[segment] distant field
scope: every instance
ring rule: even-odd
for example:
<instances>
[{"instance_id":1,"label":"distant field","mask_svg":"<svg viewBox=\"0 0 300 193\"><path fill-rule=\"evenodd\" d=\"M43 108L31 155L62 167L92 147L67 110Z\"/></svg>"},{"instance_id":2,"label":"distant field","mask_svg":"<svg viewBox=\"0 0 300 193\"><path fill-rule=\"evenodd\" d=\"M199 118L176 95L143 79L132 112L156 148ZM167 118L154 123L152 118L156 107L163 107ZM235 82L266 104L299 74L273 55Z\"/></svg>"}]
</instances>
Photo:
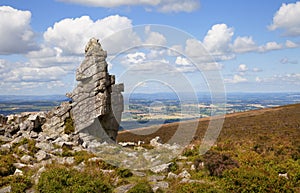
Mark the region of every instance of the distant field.
<instances>
[{"instance_id":1,"label":"distant field","mask_svg":"<svg viewBox=\"0 0 300 193\"><path fill-rule=\"evenodd\" d=\"M221 141L228 140L244 142L249 140L251 141L255 141L259 140L260 136L265 136L272 135L272 140L275 138L281 141L287 140L291 137L295 140L300 140L300 104L293 104L295 105L290 105L243 112L228 114L226 115L222 130L219 139ZM135 142L142 141L148 142L156 136L160 136L163 142L167 142L174 134L178 128L179 123L169 123L161 126L157 131L153 132L149 131L150 135L136 135L129 131L120 131L117 140L121 142L130 140ZM196 122L198 122L198 128L194 137L194 140L200 142L208 126L209 118L205 118L181 123L181 128L188 130ZM154 127L149 127L150 131Z\"/></svg>"},{"instance_id":2,"label":"distant field","mask_svg":"<svg viewBox=\"0 0 300 193\"><path fill-rule=\"evenodd\" d=\"M125 102L125 109L122 116L122 120L120 130L127 130L155 125L170 123L187 120L208 117L214 114L218 114L240 112L290 104L300 103L300 93L227 93L226 109L224 108L224 104L212 104L211 98L209 93L198 93L198 100L192 99L187 93L180 101L175 93L157 93L155 94L134 94L130 95L124 94ZM49 111L54 107L60 105L61 102L71 100L62 95L40 96L18 96L2 95L0 98L0 114L6 115L27 112Z\"/></svg>"},{"instance_id":3,"label":"distant field","mask_svg":"<svg viewBox=\"0 0 300 193\"><path fill-rule=\"evenodd\" d=\"M14 114L18 114L24 112L32 112L47 111L51 110L54 106L59 106L61 102L69 100L64 96L62 95L38 96L15 96L3 95L1 96L0 97L0 114L7 115Z\"/></svg>"}]
</instances>

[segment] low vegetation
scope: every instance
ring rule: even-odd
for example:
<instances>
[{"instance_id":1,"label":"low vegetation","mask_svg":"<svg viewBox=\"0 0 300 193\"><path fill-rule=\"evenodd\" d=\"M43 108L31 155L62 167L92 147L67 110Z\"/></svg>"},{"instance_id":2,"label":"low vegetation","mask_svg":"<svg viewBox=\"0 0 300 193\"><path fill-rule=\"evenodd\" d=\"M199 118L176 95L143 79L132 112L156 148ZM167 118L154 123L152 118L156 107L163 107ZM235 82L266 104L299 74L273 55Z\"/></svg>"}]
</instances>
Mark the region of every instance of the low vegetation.
<instances>
[{"instance_id":1,"label":"low vegetation","mask_svg":"<svg viewBox=\"0 0 300 193\"><path fill-rule=\"evenodd\" d=\"M153 193L153 191L149 183L145 181L146 182L140 182L137 184L126 193Z\"/></svg>"},{"instance_id":2,"label":"low vegetation","mask_svg":"<svg viewBox=\"0 0 300 193\"><path fill-rule=\"evenodd\" d=\"M58 192L67 193L71 192L75 193L79 193L108 192L106 193L112 192L112 188L101 173L79 172L74 169L70 169L66 167L57 166L49 168L46 172L42 173L38 183L37 188L40 193L47 193Z\"/></svg>"},{"instance_id":3,"label":"low vegetation","mask_svg":"<svg viewBox=\"0 0 300 193\"><path fill-rule=\"evenodd\" d=\"M238 193L243 192L272 192L276 193L287 192L300 192L300 105L292 105L280 108L276 108L271 111L258 111L238 114L234 116L228 116L225 121L223 129L215 145L205 155L199 155L198 151L200 142L197 138L205 132L201 130L204 124L199 124L198 134L193 142L193 148L187 148L182 154L186 159L173 159L170 171L177 175L185 169L191 176L191 182L181 182L180 178L167 178L163 180L169 184L168 189L158 188L156 192L174 193L207 192L221 193L226 192ZM8 149L2 149L0 160L0 189L10 186L13 192L24 192L29 189L39 192L112 192L120 186L132 184L129 193L152 192L155 182L147 180L149 176L167 174L155 174L144 170L145 176L136 176L133 171L125 168L118 168L97 158L92 154L85 151L74 151L64 147L60 156L65 157L74 157L74 164L47 164L36 185L33 177L38 171L30 168L22 168L23 175L14 175L16 168L13 164L21 161L16 157L21 157L24 149L32 151L32 155L38 151L33 140L23 139L13 145ZM169 132L177 124L170 124L170 129L160 135L163 140L167 140ZM137 139L135 135L129 139ZM86 165L80 169L79 165ZM190 169L193 164L195 169Z\"/></svg>"},{"instance_id":4,"label":"low vegetation","mask_svg":"<svg viewBox=\"0 0 300 193\"><path fill-rule=\"evenodd\" d=\"M66 134L70 134L74 132L75 130L74 124L72 119L73 118L70 117L66 118L65 123L65 128L64 133Z\"/></svg>"}]
</instances>

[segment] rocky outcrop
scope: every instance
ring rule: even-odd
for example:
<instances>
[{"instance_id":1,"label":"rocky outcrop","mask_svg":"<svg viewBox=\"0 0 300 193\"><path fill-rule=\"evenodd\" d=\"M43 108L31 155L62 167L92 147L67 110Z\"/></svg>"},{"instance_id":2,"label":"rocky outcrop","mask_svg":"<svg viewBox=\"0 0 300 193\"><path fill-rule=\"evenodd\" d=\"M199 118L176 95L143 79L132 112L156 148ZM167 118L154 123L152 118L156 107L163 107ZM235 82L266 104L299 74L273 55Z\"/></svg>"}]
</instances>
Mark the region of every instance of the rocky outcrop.
<instances>
[{"instance_id":1,"label":"rocky outcrop","mask_svg":"<svg viewBox=\"0 0 300 193\"><path fill-rule=\"evenodd\" d=\"M108 74L106 59L107 53L102 49L100 44L97 39L92 38L87 45L85 51L85 59L76 71L76 79L79 83L72 93L66 95L72 99L72 101L63 102L58 106L47 112L25 112L20 114L5 116L0 114L0 135L1 141L9 141L21 138L28 138L37 140L39 142L50 142L61 146L68 143L72 145L82 145L86 148L92 147L101 142L114 142L117 136L120 121L123 110L123 99L122 92L125 90L123 84L115 84L115 76Z\"/></svg>"},{"instance_id":2,"label":"rocky outcrop","mask_svg":"<svg viewBox=\"0 0 300 193\"><path fill-rule=\"evenodd\" d=\"M54 108L49 112L48 111L47 118L45 124L43 124L42 129L45 134L47 134L47 139L51 139L54 140L63 135L64 133L65 135L66 127L66 121L71 118L70 112L71 108L71 103L69 102L63 102L58 106Z\"/></svg>"},{"instance_id":3,"label":"rocky outcrop","mask_svg":"<svg viewBox=\"0 0 300 193\"><path fill-rule=\"evenodd\" d=\"M96 137L103 141L115 140L116 138L123 109L123 97L121 93L124 89L123 84L115 84L115 76L108 73L106 58L108 54L102 48L97 39L92 38L88 43L85 49L85 58L77 70L76 75L77 85L73 92L67 95L72 99L72 107L71 112L76 132L80 132L87 133Z\"/></svg>"},{"instance_id":4,"label":"rocky outcrop","mask_svg":"<svg viewBox=\"0 0 300 193\"><path fill-rule=\"evenodd\" d=\"M5 116L1 114L0 115L0 125L5 125L7 121L8 118Z\"/></svg>"}]
</instances>

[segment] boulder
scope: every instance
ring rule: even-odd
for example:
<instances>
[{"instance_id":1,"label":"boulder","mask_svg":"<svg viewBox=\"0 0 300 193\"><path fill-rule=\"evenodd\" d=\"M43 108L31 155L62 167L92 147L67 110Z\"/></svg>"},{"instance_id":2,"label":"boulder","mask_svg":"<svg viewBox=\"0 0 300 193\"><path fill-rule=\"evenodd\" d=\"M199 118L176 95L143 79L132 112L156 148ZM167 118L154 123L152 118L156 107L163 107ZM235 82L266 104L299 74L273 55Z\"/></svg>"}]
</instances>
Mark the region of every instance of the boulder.
<instances>
[{"instance_id":1,"label":"boulder","mask_svg":"<svg viewBox=\"0 0 300 193\"><path fill-rule=\"evenodd\" d=\"M167 176L167 179L177 179L178 177L178 175L172 172L169 172Z\"/></svg>"},{"instance_id":2,"label":"boulder","mask_svg":"<svg viewBox=\"0 0 300 193\"><path fill-rule=\"evenodd\" d=\"M163 164L155 166L151 168L150 167L150 171L152 171L154 173L160 173L169 172L170 170L170 166L174 163L166 163L168 164Z\"/></svg>"},{"instance_id":3,"label":"boulder","mask_svg":"<svg viewBox=\"0 0 300 193\"><path fill-rule=\"evenodd\" d=\"M191 178L191 174L185 170L184 170L179 174L178 175L179 178L184 178L188 179Z\"/></svg>"},{"instance_id":4,"label":"boulder","mask_svg":"<svg viewBox=\"0 0 300 193\"><path fill-rule=\"evenodd\" d=\"M161 182L157 182L151 185L153 191L156 192L159 190L157 189L161 189L165 190L169 188L169 183L165 181L159 181Z\"/></svg>"},{"instance_id":5,"label":"boulder","mask_svg":"<svg viewBox=\"0 0 300 193\"><path fill-rule=\"evenodd\" d=\"M50 159L51 157L49 154L42 150L39 150L35 155L36 158L39 163L40 161Z\"/></svg>"}]
</instances>

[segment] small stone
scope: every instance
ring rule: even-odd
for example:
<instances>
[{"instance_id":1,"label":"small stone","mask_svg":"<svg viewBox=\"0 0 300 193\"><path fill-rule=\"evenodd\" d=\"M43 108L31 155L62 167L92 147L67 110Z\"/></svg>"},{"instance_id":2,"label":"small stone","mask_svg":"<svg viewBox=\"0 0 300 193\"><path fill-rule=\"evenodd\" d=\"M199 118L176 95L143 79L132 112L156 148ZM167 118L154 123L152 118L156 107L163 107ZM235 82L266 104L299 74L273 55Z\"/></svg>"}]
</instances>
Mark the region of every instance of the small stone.
<instances>
[{"instance_id":1,"label":"small stone","mask_svg":"<svg viewBox=\"0 0 300 193\"><path fill-rule=\"evenodd\" d=\"M161 182L156 182L156 183L152 185L152 189L155 193L158 189L164 189L165 190L169 188L169 183L164 181L159 181Z\"/></svg>"},{"instance_id":2,"label":"small stone","mask_svg":"<svg viewBox=\"0 0 300 193\"><path fill-rule=\"evenodd\" d=\"M161 181L165 179L167 177L163 176L149 176L148 179L148 181L153 182Z\"/></svg>"},{"instance_id":3,"label":"small stone","mask_svg":"<svg viewBox=\"0 0 300 193\"><path fill-rule=\"evenodd\" d=\"M12 146L9 144L4 144L0 146L0 151L3 152L9 152L10 151Z\"/></svg>"},{"instance_id":4,"label":"small stone","mask_svg":"<svg viewBox=\"0 0 300 193\"><path fill-rule=\"evenodd\" d=\"M18 147L18 151L25 153L29 153L28 146L27 144L23 145L22 145Z\"/></svg>"},{"instance_id":5,"label":"small stone","mask_svg":"<svg viewBox=\"0 0 300 193\"><path fill-rule=\"evenodd\" d=\"M101 172L104 174L111 174L115 172L115 170L105 170L101 169Z\"/></svg>"},{"instance_id":6,"label":"small stone","mask_svg":"<svg viewBox=\"0 0 300 193\"><path fill-rule=\"evenodd\" d=\"M7 187L0 188L0 193L10 193L11 191L11 186L7 186Z\"/></svg>"},{"instance_id":7,"label":"small stone","mask_svg":"<svg viewBox=\"0 0 300 193\"><path fill-rule=\"evenodd\" d=\"M125 185L118 187L113 191L116 193L125 193L129 191L129 190L135 186L135 184L129 184Z\"/></svg>"},{"instance_id":8,"label":"small stone","mask_svg":"<svg viewBox=\"0 0 300 193\"><path fill-rule=\"evenodd\" d=\"M179 155L177 159L180 160L186 160L189 159L185 156Z\"/></svg>"},{"instance_id":9,"label":"small stone","mask_svg":"<svg viewBox=\"0 0 300 193\"><path fill-rule=\"evenodd\" d=\"M5 142L6 142L6 143L11 141L12 139L5 136L0 135L0 141Z\"/></svg>"},{"instance_id":10,"label":"small stone","mask_svg":"<svg viewBox=\"0 0 300 193\"><path fill-rule=\"evenodd\" d=\"M196 168L194 164L192 164L190 170L194 171L195 169L196 171Z\"/></svg>"},{"instance_id":11,"label":"small stone","mask_svg":"<svg viewBox=\"0 0 300 193\"><path fill-rule=\"evenodd\" d=\"M137 171L132 171L133 175L136 176L141 177L145 177L146 175L146 173Z\"/></svg>"},{"instance_id":12,"label":"small stone","mask_svg":"<svg viewBox=\"0 0 300 193\"><path fill-rule=\"evenodd\" d=\"M17 169L16 169L14 173L15 176L23 176L23 172L21 170Z\"/></svg>"},{"instance_id":13,"label":"small stone","mask_svg":"<svg viewBox=\"0 0 300 193\"><path fill-rule=\"evenodd\" d=\"M28 155L23 155L20 160L24 163L30 163L33 159L34 158Z\"/></svg>"},{"instance_id":14,"label":"small stone","mask_svg":"<svg viewBox=\"0 0 300 193\"><path fill-rule=\"evenodd\" d=\"M167 179L177 179L178 177L179 176L172 172L169 172L167 176Z\"/></svg>"},{"instance_id":15,"label":"small stone","mask_svg":"<svg viewBox=\"0 0 300 193\"><path fill-rule=\"evenodd\" d=\"M41 143L36 143L35 147L36 147L44 151L49 152L54 149L54 147L51 143L47 142L39 142Z\"/></svg>"},{"instance_id":16,"label":"small stone","mask_svg":"<svg viewBox=\"0 0 300 193\"><path fill-rule=\"evenodd\" d=\"M195 180L184 178L179 182L182 183L208 183L206 181L202 180Z\"/></svg>"},{"instance_id":17,"label":"small stone","mask_svg":"<svg viewBox=\"0 0 300 193\"><path fill-rule=\"evenodd\" d=\"M154 173L158 173L169 172L169 167L173 164L171 163L166 163L168 164L164 164L152 167L151 169L150 167L150 171L152 171Z\"/></svg>"},{"instance_id":18,"label":"small stone","mask_svg":"<svg viewBox=\"0 0 300 193\"><path fill-rule=\"evenodd\" d=\"M188 179L192 177L191 176L190 173L185 170L183 171L179 174L178 175L179 178L184 178Z\"/></svg>"},{"instance_id":19,"label":"small stone","mask_svg":"<svg viewBox=\"0 0 300 193\"><path fill-rule=\"evenodd\" d=\"M31 133L30 131L30 137L33 139L39 138L37 137L39 136L37 132L32 131Z\"/></svg>"},{"instance_id":20,"label":"small stone","mask_svg":"<svg viewBox=\"0 0 300 193\"><path fill-rule=\"evenodd\" d=\"M38 184L39 179L42 173L46 171L46 169L44 166L40 168L32 177L34 180L35 184Z\"/></svg>"},{"instance_id":21,"label":"small stone","mask_svg":"<svg viewBox=\"0 0 300 193\"><path fill-rule=\"evenodd\" d=\"M73 166L73 168L80 172L83 172L86 166L87 165L83 162L82 161L79 165L75 166Z\"/></svg>"},{"instance_id":22,"label":"small stone","mask_svg":"<svg viewBox=\"0 0 300 193\"><path fill-rule=\"evenodd\" d=\"M44 151L43 150L39 150L35 155L35 157L36 157L38 162L43 161L41 160L46 160L51 158L51 156Z\"/></svg>"},{"instance_id":23,"label":"small stone","mask_svg":"<svg viewBox=\"0 0 300 193\"><path fill-rule=\"evenodd\" d=\"M73 157L66 157L64 163L65 161L65 164L71 165L75 163L75 158Z\"/></svg>"},{"instance_id":24,"label":"small stone","mask_svg":"<svg viewBox=\"0 0 300 193\"><path fill-rule=\"evenodd\" d=\"M163 145L161 140L159 136L156 137L150 140L150 145L154 147L158 147L162 145Z\"/></svg>"},{"instance_id":25,"label":"small stone","mask_svg":"<svg viewBox=\"0 0 300 193\"><path fill-rule=\"evenodd\" d=\"M21 163L15 163L12 165L16 168L20 169L25 167L28 165Z\"/></svg>"}]
</instances>

